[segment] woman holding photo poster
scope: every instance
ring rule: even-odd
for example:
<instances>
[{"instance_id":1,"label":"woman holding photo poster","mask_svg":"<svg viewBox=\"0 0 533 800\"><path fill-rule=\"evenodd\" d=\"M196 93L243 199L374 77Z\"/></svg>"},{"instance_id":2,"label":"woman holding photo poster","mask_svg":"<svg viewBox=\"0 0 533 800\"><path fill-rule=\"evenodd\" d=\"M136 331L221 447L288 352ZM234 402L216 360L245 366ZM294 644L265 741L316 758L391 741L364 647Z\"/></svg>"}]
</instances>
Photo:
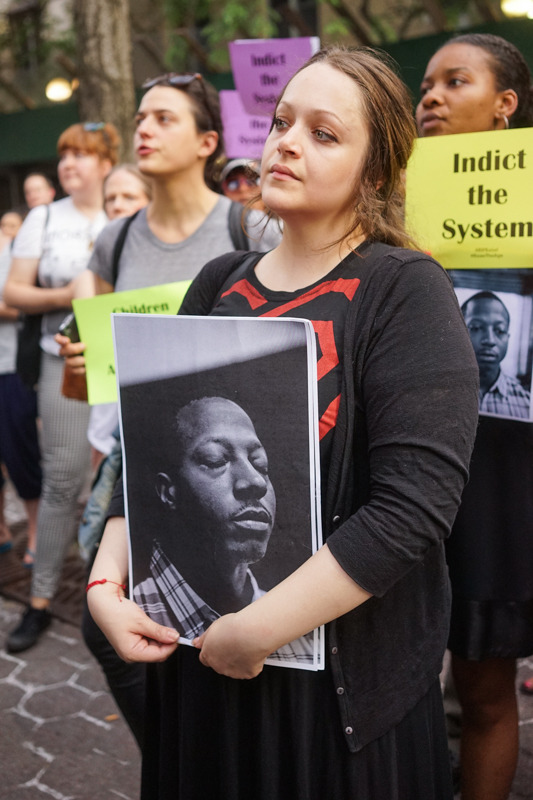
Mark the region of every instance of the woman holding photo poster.
<instances>
[{"instance_id":1,"label":"woman holding photo poster","mask_svg":"<svg viewBox=\"0 0 533 800\"><path fill-rule=\"evenodd\" d=\"M108 524L90 577L88 597L92 614L123 658L149 662L142 799L321 800L325 797L400 800L451 800L452 790L439 680L448 629L449 593L443 543L451 528L466 479L477 419L478 368L450 281L438 263L414 249L403 227L403 174L416 134L407 90L389 66L374 51L331 48L315 54L291 79L280 97L262 159L261 191L265 204L285 222L282 243L267 254L232 253L210 262L193 282L180 313L200 315L301 317L313 320L319 343L318 382L325 545L285 580L246 607L216 620L192 647L179 647L177 631L157 624L121 595L128 569L126 525L118 491L112 502ZM269 653L327 622L326 669L318 672L263 666ZM196 465L208 475L234 469L231 454L214 462L212 456ZM273 424L284 425L282 408Z\"/></svg>"},{"instance_id":2,"label":"woman holding photo poster","mask_svg":"<svg viewBox=\"0 0 533 800\"><path fill-rule=\"evenodd\" d=\"M529 390L499 367L509 341L509 312L504 298L517 292L532 294L533 288L532 270L457 270L451 274L456 287L470 288L462 307L480 369L480 410L509 417L481 416L471 467L471 474L451 536L446 547L453 592L452 618L449 645L452 655L452 670L463 713L461 739L461 797L465 800L503 800L508 797L518 758L518 714L515 685L517 658L533 654L533 566L531 526L533 515L533 425L529 420ZM427 66L416 115L421 137L533 126L533 90L527 63L515 46L503 39L486 33L456 36L435 53Z\"/></svg>"}]
</instances>

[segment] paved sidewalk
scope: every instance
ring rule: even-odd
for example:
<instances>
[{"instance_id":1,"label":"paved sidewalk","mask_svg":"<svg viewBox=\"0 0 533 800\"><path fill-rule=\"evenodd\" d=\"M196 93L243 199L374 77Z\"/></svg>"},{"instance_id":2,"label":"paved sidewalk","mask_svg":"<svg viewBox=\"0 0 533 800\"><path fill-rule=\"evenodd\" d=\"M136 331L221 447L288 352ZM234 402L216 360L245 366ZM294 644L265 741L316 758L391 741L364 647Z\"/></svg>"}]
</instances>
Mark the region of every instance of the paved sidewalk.
<instances>
[{"instance_id":1,"label":"paved sidewalk","mask_svg":"<svg viewBox=\"0 0 533 800\"><path fill-rule=\"evenodd\" d=\"M19 655L9 655L4 648L6 636L18 623L24 604L0 593L0 799L6 800L138 800L140 784L140 755L136 742L119 714L99 666L84 644L79 627L80 607L79 597L83 597L84 570L69 570L72 586L65 594L64 602L53 606L56 616L35 647ZM21 558L19 538L25 522L24 509L8 483L6 494L6 521L15 534L16 551ZM23 594L29 594L29 581L22 582Z\"/></svg>"},{"instance_id":2,"label":"paved sidewalk","mask_svg":"<svg viewBox=\"0 0 533 800\"><path fill-rule=\"evenodd\" d=\"M3 647L7 632L16 625L23 607L20 603L0 597L0 762L1 766L0 795L1 800L71 800L95 800L136 800L139 796L140 757L136 743L117 711L98 664L86 648L77 627L55 619L34 648L17 656L8 654Z\"/></svg>"},{"instance_id":3,"label":"paved sidewalk","mask_svg":"<svg viewBox=\"0 0 533 800\"><path fill-rule=\"evenodd\" d=\"M0 596L0 761L2 765L0 795L1 800L95 800L138 800L140 759L136 743L118 713L99 667L84 645L77 627L55 619L35 648L16 656L7 654L3 647L7 633L17 622L23 605ZM520 696L520 760L510 800L533 800L533 697ZM519 680L533 674L533 658L520 661Z\"/></svg>"}]
</instances>

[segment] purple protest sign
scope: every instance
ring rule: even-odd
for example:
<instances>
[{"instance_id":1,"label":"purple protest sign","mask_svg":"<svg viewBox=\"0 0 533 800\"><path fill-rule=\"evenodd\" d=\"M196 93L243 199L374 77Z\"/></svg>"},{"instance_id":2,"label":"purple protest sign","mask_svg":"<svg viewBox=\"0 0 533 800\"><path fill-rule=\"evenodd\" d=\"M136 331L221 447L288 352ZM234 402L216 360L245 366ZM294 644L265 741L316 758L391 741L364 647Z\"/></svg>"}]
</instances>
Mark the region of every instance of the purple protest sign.
<instances>
[{"instance_id":1,"label":"purple protest sign","mask_svg":"<svg viewBox=\"0 0 533 800\"><path fill-rule=\"evenodd\" d=\"M237 40L229 44L230 57L234 81L246 112L255 115L272 115L278 96L289 79L308 59L321 46L318 37L299 37L301 38Z\"/></svg>"},{"instance_id":2,"label":"purple protest sign","mask_svg":"<svg viewBox=\"0 0 533 800\"><path fill-rule=\"evenodd\" d=\"M270 121L267 117L248 114L245 110L238 92L236 91L221 90L219 93L224 134L226 155L230 158L241 158L260 159L262 154L263 146L269 132Z\"/></svg>"}]
</instances>

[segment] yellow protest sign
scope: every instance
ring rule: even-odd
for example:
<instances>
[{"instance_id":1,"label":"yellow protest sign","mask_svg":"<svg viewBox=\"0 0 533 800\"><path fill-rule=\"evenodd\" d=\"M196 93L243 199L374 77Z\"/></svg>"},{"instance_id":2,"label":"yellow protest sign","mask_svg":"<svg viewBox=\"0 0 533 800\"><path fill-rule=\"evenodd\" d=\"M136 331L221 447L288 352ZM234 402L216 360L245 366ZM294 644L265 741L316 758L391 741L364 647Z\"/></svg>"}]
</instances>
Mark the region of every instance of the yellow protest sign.
<instances>
[{"instance_id":1,"label":"yellow protest sign","mask_svg":"<svg viewBox=\"0 0 533 800\"><path fill-rule=\"evenodd\" d=\"M117 397L113 343L110 317L111 313L138 313L176 315L191 281L181 281L134 290L100 295L92 298L74 300L73 305L81 341L86 345L85 354L89 405L116 402Z\"/></svg>"},{"instance_id":2,"label":"yellow protest sign","mask_svg":"<svg viewBox=\"0 0 533 800\"><path fill-rule=\"evenodd\" d=\"M531 197L533 181L533 128L441 136L418 139L408 166L406 180L406 215L408 227L421 249L427 251L446 268L463 269L492 268L533 268L533 219Z\"/></svg>"}]
</instances>

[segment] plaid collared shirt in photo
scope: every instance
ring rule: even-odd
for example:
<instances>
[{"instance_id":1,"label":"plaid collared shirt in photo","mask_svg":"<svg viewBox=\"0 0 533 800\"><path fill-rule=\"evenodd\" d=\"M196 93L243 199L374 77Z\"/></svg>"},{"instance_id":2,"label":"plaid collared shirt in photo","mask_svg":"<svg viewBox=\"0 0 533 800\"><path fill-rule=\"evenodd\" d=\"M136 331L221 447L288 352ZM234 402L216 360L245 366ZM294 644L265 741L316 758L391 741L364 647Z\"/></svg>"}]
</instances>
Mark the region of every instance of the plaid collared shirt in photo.
<instances>
[{"instance_id":1,"label":"plaid collared shirt in photo","mask_svg":"<svg viewBox=\"0 0 533 800\"><path fill-rule=\"evenodd\" d=\"M479 410L482 412L523 419L530 419L530 394L523 387L518 380L500 371L498 378L488 391L485 394L482 399Z\"/></svg>"},{"instance_id":2,"label":"plaid collared shirt in photo","mask_svg":"<svg viewBox=\"0 0 533 800\"><path fill-rule=\"evenodd\" d=\"M167 558L160 545L156 541L150 561L150 570L151 576L136 586L133 591L133 599L154 622L176 629L185 639L192 639L202 634L220 615L201 599L197 593L191 588L175 566ZM281 661L296 661L300 663L313 663L313 634L311 633L277 649L269 658ZM252 602L266 593L259 588L254 575L248 570L247 574L252 586Z\"/></svg>"}]
</instances>

